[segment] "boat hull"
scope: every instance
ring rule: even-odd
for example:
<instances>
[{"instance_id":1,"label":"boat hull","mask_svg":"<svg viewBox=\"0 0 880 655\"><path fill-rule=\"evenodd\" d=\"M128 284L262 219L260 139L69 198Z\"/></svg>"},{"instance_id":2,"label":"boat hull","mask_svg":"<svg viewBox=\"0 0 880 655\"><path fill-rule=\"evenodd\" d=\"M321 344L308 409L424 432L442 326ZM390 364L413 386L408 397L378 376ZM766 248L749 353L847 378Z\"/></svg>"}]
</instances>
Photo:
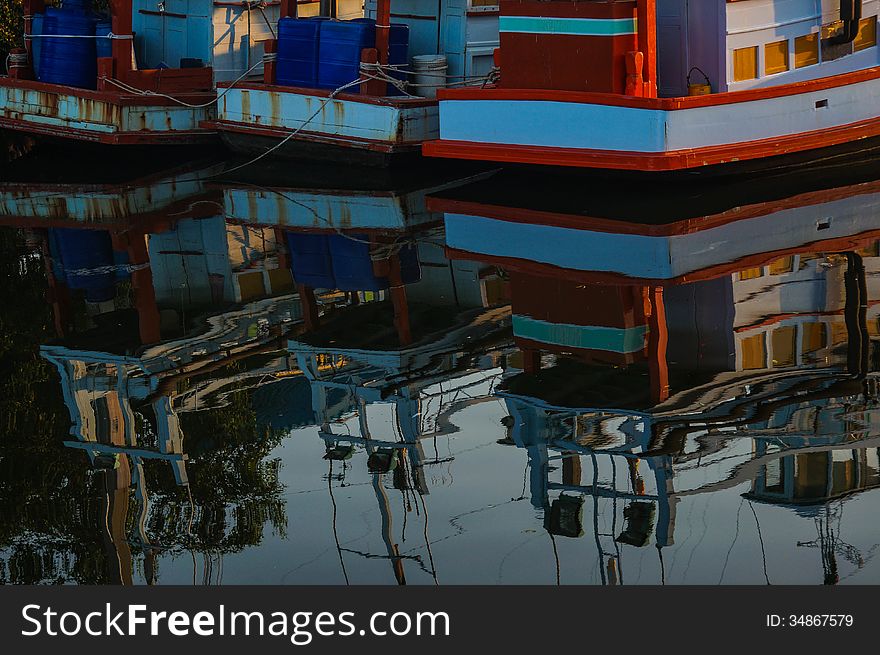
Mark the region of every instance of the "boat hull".
<instances>
[{"instance_id":1,"label":"boat hull","mask_svg":"<svg viewBox=\"0 0 880 655\"><path fill-rule=\"evenodd\" d=\"M515 89L450 90L440 91L441 139L426 143L423 150L429 156L622 171L663 172L759 169L789 161L795 164L816 158L824 150L859 151L869 139L880 137L880 66L853 73L776 87L684 98L638 98L611 94Z\"/></svg>"},{"instance_id":2,"label":"boat hull","mask_svg":"<svg viewBox=\"0 0 880 655\"><path fill-rule=\"evenodd\" d=\"M249 83L221 89L217 119L204 122L203 127L218 131L229 148L248 154L260 154L273 147L271 155L382 166L419 157L423 142L439 137L438 102L421 98L399 97L379 97L342 93L331 97L331 91Z\"/></svg>"},{"instance_id":3,"label":"boat hull","mask_svg":"<svg viewBox=\"0 0 880 655\"><path fill-rule=\"evenodd\" d=\"M77 141L115 145L148 145L207 143L216 140L216 134L201 127L200 123L210 115L211 107L191 108L157 96L146 97L103 91L95 91L25 80L7 78L0 81L0 128L39 136L56 137ZM192 94L187 99L192 105L213 96L213 94Z\"/></svg>"}]
</instances>

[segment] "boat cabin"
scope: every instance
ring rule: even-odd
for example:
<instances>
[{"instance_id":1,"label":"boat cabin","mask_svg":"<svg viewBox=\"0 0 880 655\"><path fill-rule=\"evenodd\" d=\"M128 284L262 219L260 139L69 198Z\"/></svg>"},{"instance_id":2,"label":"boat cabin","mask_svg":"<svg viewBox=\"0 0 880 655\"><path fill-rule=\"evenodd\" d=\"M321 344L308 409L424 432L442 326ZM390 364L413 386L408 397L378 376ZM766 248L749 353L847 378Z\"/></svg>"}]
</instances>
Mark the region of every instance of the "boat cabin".
<instances>
[{"instance_id":1,"label":"boat cabin","mask_svg":"<svg viewBox=\"0 0 880 655\"><path fill-rule=\"evenodd\" d=\"M814 159L819 148L835 155L860 153L880 143L880 71L877 44L877 0L500 0L499 80L480 89L446 89L439 91L441 136L422 148L427 156L634 171L747 170L803 164Z\"/></svg>"},{"instance_id":2,"label":"boat cabin","mask_svg":"<svg viewBox=\"0 0 880 655\"><path fill-rule=\"evenodd\" d=\"M657 44L658 94L662 97L689 96L688 75L696 88L707 79L713 93L764 87L819 78L869 68L878 64L876 24L880 2L876 0L657 0Z\"/></svg>"}]
</instances>

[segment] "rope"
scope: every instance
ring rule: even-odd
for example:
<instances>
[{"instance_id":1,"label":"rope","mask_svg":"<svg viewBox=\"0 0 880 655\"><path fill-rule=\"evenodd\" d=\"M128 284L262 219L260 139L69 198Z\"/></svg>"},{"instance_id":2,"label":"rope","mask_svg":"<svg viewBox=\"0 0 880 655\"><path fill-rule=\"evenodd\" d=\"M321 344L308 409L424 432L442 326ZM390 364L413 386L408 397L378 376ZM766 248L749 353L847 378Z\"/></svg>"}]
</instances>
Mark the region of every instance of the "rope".
<instances>
[{"instance_id":1,"label":"rope","mask_svg":"<svg viewBox=\"0 0 880 655\"><path fill-rule=\"evenodd\" d=\"M365 82L365 79L359 78L359 79L341 86L331 92L322 102L316 111L313 112L301 125L272 147L250 160L239 165L208 177L216 177L220 175L225 175L256 163L284 145L298 134L317 116L323 111L327 104L333 100L336 95L348 88L359 85Z\"/></svg>"},{"instance_id":2,"label":"rope","mask_svg":"<svg viewBox=\"0 0 880 655\"><path fill-rule=\"evenodd\" d=\"M132 40L135 36L131 34L125 35L118 35L110 32L106 35L62 35L36 34L24 35L25 40L28 40L40 38L47 38L51 39L60 38L71 38L94 39L105 39L128 40Z\"/></svg>"},{"instance_id":3,"label":"rope","mask_svg":"<svg viewBox=\"0 0 880 655\"><path fill-rule=\"evenodd\" d=\"M254 70L263 65L264 61L260 60L230 84L224 91L208 102L200 104L194 104L188 103L168 94L140 89L116 79L107 77L101 77L100 79L115 86L133 94L143 96L154 96L163 97L188 108L198 109L208 107L218 102L228 93L242 80Z\"/></svg>"}]
</instances>

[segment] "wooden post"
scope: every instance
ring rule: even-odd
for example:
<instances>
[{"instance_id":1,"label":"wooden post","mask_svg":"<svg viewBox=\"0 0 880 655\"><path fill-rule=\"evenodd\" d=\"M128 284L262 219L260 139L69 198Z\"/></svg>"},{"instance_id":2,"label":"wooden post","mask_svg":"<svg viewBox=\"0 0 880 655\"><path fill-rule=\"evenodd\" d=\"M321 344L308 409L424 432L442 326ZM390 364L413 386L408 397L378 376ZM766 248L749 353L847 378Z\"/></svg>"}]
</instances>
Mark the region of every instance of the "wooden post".
<instances>
[{"instance_id":1,"label":"wooden post","mask_svg":"<svg viewBox=\"0 0 880 655\"><path fill-rule=\"evenodd\" d=\"M297 0L280 0L280 17L297 17Z\"/></svg>"},{"instance_id":2,"label":"wooden post","mask_svg":"<svg viewBox=\"0 0 880 655\"><path fill-rule=\"evenodd\" d=\"M43 13L45 10L45 0L24 0L24 33L26 37L33 33L33 16L38 13ZM32 43L30 39L25 38L24 44L30 58L32 59Z\"/></svg>"},{"instance_id":3,"label":"wooden post","mask_svg":"<svg viewBox=\"0 0 880 655\"><path fill-rule=\"evenodd\" d=\"M304 324L307 331L311 332L315 330L319 327L319 315L316 298L313 289L301 284L297 284L297 290L299 295L302 308Z\"/></svg>"},{"instance_id":4,"label":"wooden post","mask_svg":"<svg viewBox=\"0 0 880 655\"><path fill-rule=\"evenodd\" d=\"M656 55L657 33L656 0L638 0L637 11L637 22L639 51L644 54L644 97L657 97L657 59Z\"/></svg>"},{"instance_id":5,"label":"wooden post","mask_svg":"<svg viewBox=\"0 0 880 655\"><path fill-rule=\"evenodd\" d=\"M360 93L365 95L376 96L381 96L385 95L387 84L378 79L370 79L359 86ZM376 64L378 61L378 51L374 48L366 48L361 51L361 62L367 64Z\"/></svg>"},{"instance_id":6,"label":"wooden post","mask_svg":"<svg viewBox=\"0 0 880 655\"><path fill-rule=\"evenodd\" d=\"M276 83L276 74L277 60L268 60L264 62L264 83L271 85ZM268 39L263 42L264 48L264 52L267 54L277 53L277 46L278 44L276 39Z\"/></svg>"},{"instance_id":7,"label":"wooden post","mask_svg":"<svg viewBox=\"0 0 880 655\"><path fill-rule=\"evenodd\" d=\"M390 4L391 0L377 0L376 37L376 47L378 58L378 62L383 65L387 65L389 61L390 35L390 24L391 20L390 9ZM377 95L385 95L387 88L387 84L380 83L383 87L382 92Z\"/></svg>"},{"instance_id":8,"label":"wooden post","mask_svg":"<svg viewBox=\"0 0 880 655\"><path fill-rule=\"evenodd\" d=\"M388 277L390 285L390 291L394 312L394 322L398 335L400 346L409 346L412 342L412 336L409 309L405 285L402 278L401 263L399 253L391 257Z\"/></svg>"},{"instance_id":9,"label":"wooden post","mask_svg":"<svg viewBox=\"0 0 880 655\"><path fill-rule=\"evenodd\" d=\"M111 235L114 243L114 249L125 248L132 269L131 274L131 284L134 296L134 304L138 314L140 339L143 346L159 342L161 338L160 319L149 261L149 255L146 240L146 235L141 233Z\"/></svg>"},{"instance_id":10,"label":"wooden post","mask_svg":"<svg viewBox=\"0 0 880 655\"><path fill-rule=\"evenodd\" d=\"M132 36L132 4L130 0L111 0L111 9L112 25L111 30L114 35L127 36ZM132 38L112 39L111 46L116 78L125 79L126 75L131 69L133 42Z\"/></svg>"},{"instance_id":11,"label":"wooden post","mask_svg":"<svg viewBox=\"0 0 880 655\"><path fill-rule=\"evenodd\" d=\"M526 374L534 374L540 372L541 368L541 356L542 354L540 350L528 348L521 348L523 359L523 369Z\"/></svg>"}]
</instances>

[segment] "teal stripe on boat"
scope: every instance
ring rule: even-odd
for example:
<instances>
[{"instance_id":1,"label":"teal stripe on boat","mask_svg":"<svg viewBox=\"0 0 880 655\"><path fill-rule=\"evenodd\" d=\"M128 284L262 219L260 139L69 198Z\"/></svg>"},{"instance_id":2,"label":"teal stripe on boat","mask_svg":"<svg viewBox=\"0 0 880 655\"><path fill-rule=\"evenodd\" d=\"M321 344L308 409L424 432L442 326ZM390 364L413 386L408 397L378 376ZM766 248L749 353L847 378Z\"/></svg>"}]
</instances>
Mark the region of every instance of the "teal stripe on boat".
<instances>
[{"instance_id":1,"label":"teal stripe on boat","mask_svg":"<svg viewBox=\"0 0 880 655\"><path fill-rule=\"evenodd\" d=\"M637 22L635 18L611 19L576 18L513 16L501 16L499 20L499 31L510 33L525 33L559 35L603 36L615 36L637 34Z\"/></svg>"},{"instance_id":2,"label":"teal stripe on boat","mask_svg":"<svg viewBox=\"0 0 880 655\"><path fill-rule=\"evenodd\" d=\"M645 349L648 326L638 326L631 328L617 328L601 326L584 326L569 324L555 324L520 315L514 315L512 319L514 335L519 337L554 345L582 349L598 350L619 353L631 353Z\"/></svg>"}]
</instances>

